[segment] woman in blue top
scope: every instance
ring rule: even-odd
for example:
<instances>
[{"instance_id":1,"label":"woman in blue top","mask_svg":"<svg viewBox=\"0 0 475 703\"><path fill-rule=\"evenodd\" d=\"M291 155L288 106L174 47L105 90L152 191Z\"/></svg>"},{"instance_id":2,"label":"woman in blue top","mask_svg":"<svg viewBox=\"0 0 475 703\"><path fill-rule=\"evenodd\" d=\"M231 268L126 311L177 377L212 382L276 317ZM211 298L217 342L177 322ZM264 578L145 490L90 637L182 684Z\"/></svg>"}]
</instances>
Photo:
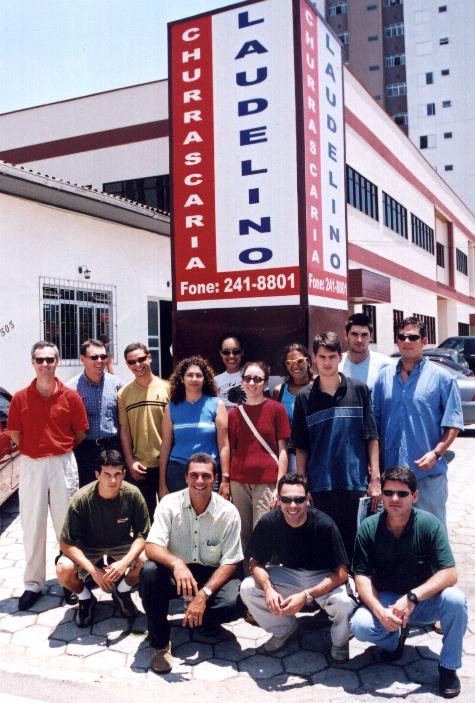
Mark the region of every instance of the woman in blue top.
<instances>
[{"instance_id":1,"label":"woman in blue top","mask_svg":"<svg viewBox=\"0 0 475 703\"><path fill-rule=\"evenodd\" d=\"M185 465L191 455L198 452L209 454L215 458L222 473L229 474L229 461L228 416L223 402L217 398L217 389L214 379L214 372L203 357L193 356L184 359L178 364L170 379L170 402L164 412L162 424L162 443L160 451L160 479L159 494L161 498L168 493L186 488L185 473Z\"/></svg>"},{"instance_id":2,"label":"woman in blue top","mask_svg":"<svg viewBox=\"0 0 475 703\"><path fill-rule=\"evenodd\" d=\"M291 427L296 396L304 388L313 382L314 375L311 368L312 364L310 355L306 347L297 343L293 343L286 346L283 353L282 361L286 375L285 382L274 387L272 395L273 399L280 401L286 409ZM295 450L290 439L287 446L288 458L288 469L290 473L295 470Z\"/></svg>"}]
</instances>

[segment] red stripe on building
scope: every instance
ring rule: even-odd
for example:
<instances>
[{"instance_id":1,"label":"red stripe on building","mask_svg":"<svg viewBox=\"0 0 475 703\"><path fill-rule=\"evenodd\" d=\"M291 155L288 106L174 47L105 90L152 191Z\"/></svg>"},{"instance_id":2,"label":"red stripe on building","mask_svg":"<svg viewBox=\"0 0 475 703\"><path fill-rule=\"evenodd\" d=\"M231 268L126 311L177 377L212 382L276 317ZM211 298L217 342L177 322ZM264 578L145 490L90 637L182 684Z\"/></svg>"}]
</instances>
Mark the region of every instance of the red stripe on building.
<instances>
[{"instance_id":1,"label":"red stripe on building","mask_svg":"<svg viewBox=\"0 0 475 703\"><path fill-rule=\"evenodd\" d=\"M0 159L16 165L89 151L137 142L166 137L169 135L169 129L168 120L162 120L76 136L6 150L0 152Z\"/></svg>"}]
</instances>

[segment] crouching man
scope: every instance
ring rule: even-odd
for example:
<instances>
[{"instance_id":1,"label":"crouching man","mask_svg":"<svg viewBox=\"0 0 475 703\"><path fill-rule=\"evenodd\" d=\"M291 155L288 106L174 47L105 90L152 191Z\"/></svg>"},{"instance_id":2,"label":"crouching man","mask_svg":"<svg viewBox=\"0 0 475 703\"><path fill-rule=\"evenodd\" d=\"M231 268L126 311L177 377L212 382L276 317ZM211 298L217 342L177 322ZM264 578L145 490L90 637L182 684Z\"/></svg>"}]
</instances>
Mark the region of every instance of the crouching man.
<instances>
[{"instance_id":1,"label":"crouching man","mask_svg":"<svg viewBox=\"0 0 475 703\"><path fill-rule=\"evenodd\" d=\"M378 645L381 649L381 659L386 662L401 658L410 624L430 624L440 619L443 635L443 641L439 665L439 691L444 698L451 698L460 694L460 683L456 671L461 665L462 643L467 623L467 607L464 594L456 587L457 575L454 560L443 525L433 514L413 508L418 496L416 476L412 471L403 467L392 467L383 474L382 487L384 511L366 519L359 528L356 540L353 566L358 593L364 605L357 610L351 620L351 629L357 639Z\"/></svg>"},{"instance_id":2,"label":"crouching man","mask_svg":"<svg viewBox=\"0 0 475 703\"><path fill-rule=\"evenodd\" d=\"M345 584L348 578L348 560L341 536L333 520L320 510L308 507L309 495L305 479L300 474L287 474L278 481L278 508L262 517L256 526L246 552L250 559L251 577L246 578L241 585L241 597L259 625L273 635L264 645L264 650L270 652L279 650L299 630L295 615L306 605L315 601L325 610L331 621L332 658L339 661L349 659L348 643L350 635L348 621L355 607L354 601L348 596ZM274 554L280 565L267 565Z\"/></svg>"},{"instance_id":3,"label":"crouching man","mask_svg":"<svg viewBox=\"0 0 475 703\"><path fill-rule=\"evenodd\" d=\"M183 597L189 601L185 611L183 626L192 628L201 627L210 635L229 614L234 615L240 582L234 577L238 566L243 558L240 540L240 519L236 508L229 502L211 490L216 476L216 463L209 454L198 453L192 455L187 462L185 472L187 488L165 496L160 502L155 512L153 524L146 545L146 555L149 560L141 572L140 593L148 621L148 627L152 648L151 669L157 673L168 673L172 667L170 627L167 617L170 598Z\"/></svg>"},{"instance_id":4,"label":"crouching man","mask_svg":"<svg viewBox=\"0 0 475 703\"><path fill-rule=\"evenodd\" d=\"M122 455L116 449L104 449L99 456L100 467L95 471L97 480L88 484L78 491L73 498L66 517L60 539L60 547L62 554L57 561L56 568L58 580L62 585L78 595L79 605L75 615L75 622L80 627L90 626L93 621L97 600L85 584L85 580L90 576L95 584L105 592L111 593L113 599L124 617L132 617L138 613L130 595L131 588L138 583L139 575L145 559L143 552L150 525L146 503L139 490L134 486L124 481L125 471Z\"/></svg>"}]
</instances>

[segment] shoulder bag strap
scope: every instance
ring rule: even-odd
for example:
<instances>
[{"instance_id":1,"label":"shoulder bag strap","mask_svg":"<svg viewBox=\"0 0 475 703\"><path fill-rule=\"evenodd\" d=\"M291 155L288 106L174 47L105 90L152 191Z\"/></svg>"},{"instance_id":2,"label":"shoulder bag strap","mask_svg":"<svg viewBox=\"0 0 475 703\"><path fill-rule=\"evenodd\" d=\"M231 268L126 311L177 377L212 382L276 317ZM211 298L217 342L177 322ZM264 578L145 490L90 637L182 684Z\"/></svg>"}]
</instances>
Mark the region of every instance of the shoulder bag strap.
<instances>
[{"instance_id":1,"label":"shoulder bag strap","mask_svg":"<svg viewBox=\"0 0 475 703\"><path fill-rule=\"evenodd\" d=\"M239 410L243 418L250 429L256 438L265 450L270 454L277 464L279 463L278 458L272 449L259 432L246 412L243 405L239 405Z\"/></svg>"}]
</instances>

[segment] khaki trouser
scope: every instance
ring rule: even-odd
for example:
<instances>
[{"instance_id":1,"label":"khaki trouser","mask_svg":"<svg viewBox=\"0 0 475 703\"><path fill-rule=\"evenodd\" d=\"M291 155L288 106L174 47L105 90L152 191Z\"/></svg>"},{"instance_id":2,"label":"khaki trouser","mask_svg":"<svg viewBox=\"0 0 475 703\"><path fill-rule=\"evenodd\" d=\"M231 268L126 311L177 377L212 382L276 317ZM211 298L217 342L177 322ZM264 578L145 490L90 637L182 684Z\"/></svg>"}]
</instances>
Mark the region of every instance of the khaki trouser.
<instances>
[{"instance_id":1,"label":"khaki trouser","mask_svg":"<svg viewBox=\"0 0 475 703\"><path fill-rule=\"evenodd\" d=\"M241 521L241 542L244 553L252 535L253 530L259 519L271 509L272 495L275 488L275 483L269 484L246 484L231 480L230 487L232 500L240 515Z\"/></svg>"},{"instance_id":2,"label":"khaki trouser","mask_svg":"<svg viewBox=\"0 0 475 703\"><path fill-rule=\"evenodd\" d=\"M78 488L78 474L76 460L72 451L63 455L34 459L25 455L21 456L19 496L20 500L20 515L22 527L25 556L25 566L24 579L25 589L38 592L43 588L46 578L46 543L48 507L49 507L56 536L59 539L71 498Z\"/></svg>"}]
</instances>

